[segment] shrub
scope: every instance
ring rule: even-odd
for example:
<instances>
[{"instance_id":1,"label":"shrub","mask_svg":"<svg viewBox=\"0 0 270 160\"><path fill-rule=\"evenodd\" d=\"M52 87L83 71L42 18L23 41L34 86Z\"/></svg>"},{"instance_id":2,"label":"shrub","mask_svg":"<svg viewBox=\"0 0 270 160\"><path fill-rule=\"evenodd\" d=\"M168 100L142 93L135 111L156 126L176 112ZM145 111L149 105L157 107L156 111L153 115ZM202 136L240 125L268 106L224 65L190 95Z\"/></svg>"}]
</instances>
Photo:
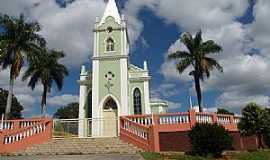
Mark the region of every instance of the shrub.
<instances>
[{"instance_id":1,"label":"shrub","mask_svg":"<svg viewBox=\"0 0 270 160\"><path fill-rule=\"evenodd\" d=\"M250 136L254 135L258 137L258 148L264 148L263 143L263 135L268 134L270 130L270 115L268 111L268 110L263 109L263 107L254 103L249 103L242 111L242 116L239 123L238 122L238 127L242 135L249 136Z\"/></svg>"},{"instance_id":2,"label":"shrub","mask_svg":"<svg viewBox=\"0 0 270 160\"><path fill-rule=\"evenodd\" d=\"M189 137L191 141L192 149L192 154L203 156L207 156L210 154L214 156L215 157L220 157L222 153L225 149L230 149L232 146L233 139L225 129L225 128L217 124L202 123L200 124L196 124L188 134Z\"/></svg>"},{"instance_id":3,"label":"shrub","mask_svg":"<svg viewBox=\"0 0 270 160\"><path fill-rule=\"evenodd\" d=\"M265 133L263 136L264 144L268 146L269 149L270 147L270 133Z\"/></svg>"}]
</instances>

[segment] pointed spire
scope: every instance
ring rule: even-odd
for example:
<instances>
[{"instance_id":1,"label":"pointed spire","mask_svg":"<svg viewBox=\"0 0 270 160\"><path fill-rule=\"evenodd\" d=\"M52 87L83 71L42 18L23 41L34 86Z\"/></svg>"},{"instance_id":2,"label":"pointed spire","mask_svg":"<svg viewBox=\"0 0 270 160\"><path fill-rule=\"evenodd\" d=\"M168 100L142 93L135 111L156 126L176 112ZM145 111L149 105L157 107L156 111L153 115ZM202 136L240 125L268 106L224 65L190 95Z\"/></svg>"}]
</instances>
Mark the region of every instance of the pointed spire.
<instances>
[{"instance_id":1,"label":"pointed spire","mask_svg":"<svg viewBox=\"0 0 270 160\"><path fill-rule=\"evenodd\" d=\"M120 24L121 22L121 18L116 4L115 0L109 0L107 4L106 8L100 23L101 24L105 22L106 18L110 16L114 18L116 22Z\"/></svg>"}]
</instances>

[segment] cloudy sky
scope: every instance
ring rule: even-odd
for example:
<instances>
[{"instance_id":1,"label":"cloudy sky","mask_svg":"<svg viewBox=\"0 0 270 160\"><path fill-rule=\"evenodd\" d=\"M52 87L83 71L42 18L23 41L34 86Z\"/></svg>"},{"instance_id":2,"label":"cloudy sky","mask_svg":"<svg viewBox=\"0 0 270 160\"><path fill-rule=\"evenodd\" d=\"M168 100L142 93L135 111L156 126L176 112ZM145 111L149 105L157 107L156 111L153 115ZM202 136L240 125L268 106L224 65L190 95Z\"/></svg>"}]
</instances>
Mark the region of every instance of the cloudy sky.
<instances>
[{"instance_id":1,"label":"cloudy sky","mask_svg":"<svg viewBox=\"0 0 270 160\"><path fill-rule=\"evenodd\" d=\"M188 71L180 75L175 69L174 63L165 61L169 52L185 48L179 41L180 34L187 31L194 35L198 29L202 29L204 40L212 39L223 47L223 53L214 56L224 68L224 73L212 72L211 78L202 83L203 88L204 106L211 110L217 107L225 107L238 113L242 107L249 102L253 101L265 106L270 106L270 76L269 72L270 64L270 0L206 0L201 1L191 0L116 0L122 14L125 14L128 19L128 29L132 45L131 62L141 67L144 60L148 61L151 77L151 98L168 100L171 111L187 111L190 95L196 104L196 95L194 91L192 78L187 75ZM41 34L47 39L49 48L63 50L67 55L63 62L70 69L70 75L65 80L65 85L62 91L53 90L48 99L48 113L53 114L57 108L71 102L78 101L78 95L79 87L77 83L80 67L83 63L91 70L91 63L93 36L93 25L96 17L101 17L106 4L103 0L0 0L0 12L16 16L23 12L29 20L37 20L42 26ZM15 94L25 107L24 116L34 116L40 112L39 106L42 87L38 86L36 90L32 92L19 77L15 84ZM0 87L8 88L8 70L0 72Z\"/></svg>"}]
</instances>

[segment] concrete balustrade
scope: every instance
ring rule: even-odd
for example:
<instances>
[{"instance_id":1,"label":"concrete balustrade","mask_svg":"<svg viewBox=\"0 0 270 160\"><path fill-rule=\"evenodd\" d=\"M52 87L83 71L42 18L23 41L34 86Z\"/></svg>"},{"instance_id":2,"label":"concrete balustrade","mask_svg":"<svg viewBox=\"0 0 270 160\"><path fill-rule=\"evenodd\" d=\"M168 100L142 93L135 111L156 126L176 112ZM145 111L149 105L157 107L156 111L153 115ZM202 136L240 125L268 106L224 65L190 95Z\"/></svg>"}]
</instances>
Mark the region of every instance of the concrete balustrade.
<instances>
[{"instance_id":1,"label":"concrete balustrade","mask_svg":"<svg viewBox=\"0 0 270 160\"><path fill-rule=\"evenodd\" d=\"M0 129L4 130L8 130L12 129L14 124L12 123L14 122L6 121L4 123L3 121L3 126L1 127L4 127Z\"/></svg>"},{"instance_id":2,"label":"concrete balustrade","mask_svg":"<svg viewBox=\"0 0 270 160\"><path fill-rule=\"evenodd\" d=\"M6 128L10 128L0 131L0 154L4 153L8 153L19 150L19 149L23 149L29 146L31 146L35 144L39 144L44 142L47 141L52 138L52 120L47 118L42 118L44 119L27 119L19 120L5 121L4 123L8 127L3 127Z\"/></svg>"},{"instance_id":3,"label":"concrete balustrade","mask_svg":"<svg viewBox=\"0 0 270 160\"><path fill-rule=\"evenodd\" d=\"M217 118L217 123L222 124L227 124L234 123L236 122L231 122L231 120L230 116L226 115L227 116L223 115L218 115Z\"/></svg>"},{"instance_id":4,"label":"concrete balustrade","mask_svg":"<svg viewBox=\"0 0 270 160\"><path fill-rule=\"evenodd\" d=\"M138 136L139 137L147 140L148 138L149 133L149 129L147 128L142 127L131 121L128 120L123 122L123 126L120 127L125 130Z\"/></svg>"},{"instance_id":5,"label":"concrete balustrade","mask_svg":"<svg viewBox=\"0 0 270 160\"><path fill-rule=\"evenodd\" d=\"M176 124L183 123L187 123L191 122L189 120L189 115L187 114L180 114L178 115L160 115L159 118L159 124Z\"/></svg>"},{"instance_id":6,"label":"concrete balustrade","mask_svg":"<svg viewBox=\"0 0 270 160\"><path fill-rule=\"evenodd\" d=\"M213 115L209 114L203 114L200 113L196 114L196 122L199 123L213 123Z\"/></svg>"},{"instance_id":7,"label":"concrete balustrade","mask_svg":"<svg viewBox=\"0 0 270 160\"><path fill-rule=\"evenodd\" d=\"M186 132L190 130L197 123L217 123L221 125L230 132L239 132L236 124L240 121L240 117L229 115L218 114L212 113L196 113L195 110L190 110L189 112L179 113L162 114L152 115L142 115L124 116L120 117L121 127L120 134L120 138L125 141L126 141L146 150L151 151L159 152L160 150L159 134L161 133Z\"/></svg>"},{"instance_id":8,"label":"concrete balustrade","mask_svg":"<svg viewBox=\"0 0 270 160\"><path fill-rule=\"evenodd\" d=\"M133 116L127 116L128 119L134 122L144 125L151 125L152 123L152 119L151 115L135 115Z\"/></svg>"}]
</instances>

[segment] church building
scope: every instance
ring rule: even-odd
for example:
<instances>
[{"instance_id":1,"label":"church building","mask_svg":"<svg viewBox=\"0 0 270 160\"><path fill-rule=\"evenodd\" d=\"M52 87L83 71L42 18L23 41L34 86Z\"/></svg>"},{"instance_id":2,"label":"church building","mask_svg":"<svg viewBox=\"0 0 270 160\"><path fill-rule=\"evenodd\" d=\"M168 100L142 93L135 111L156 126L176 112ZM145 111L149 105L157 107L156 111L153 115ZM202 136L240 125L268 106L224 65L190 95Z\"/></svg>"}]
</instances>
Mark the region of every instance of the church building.
<instances>
[{"instance_id":1,"label":"church building","mask_svg":"<svg viewBox=\"0 0 270 160\"><path fill-rule=\"evenodd\" d=\"M87 71L84 65L81 67L80 80L78 80L80 87L79 110L79 128L78 132L80 137L86 137L91 131L91 136L95 137L106 136L117 136L119 132L119 117L123 115L130 115L160 113L164 113L168 111L168 106L166 102L150 102L149 86L150 76L148 72L147 61L142 62L144 66L141 68L131 64L129 60L130 48L129 38L127 28L127 21L124 16L125 15L120 16L115 0L109 0L102 18L96 18L96 21L94 31L94 37L92 64L92 71ZM91 119L91 123L84 121L88 118Z\"/></svg>"}]
</instances>

